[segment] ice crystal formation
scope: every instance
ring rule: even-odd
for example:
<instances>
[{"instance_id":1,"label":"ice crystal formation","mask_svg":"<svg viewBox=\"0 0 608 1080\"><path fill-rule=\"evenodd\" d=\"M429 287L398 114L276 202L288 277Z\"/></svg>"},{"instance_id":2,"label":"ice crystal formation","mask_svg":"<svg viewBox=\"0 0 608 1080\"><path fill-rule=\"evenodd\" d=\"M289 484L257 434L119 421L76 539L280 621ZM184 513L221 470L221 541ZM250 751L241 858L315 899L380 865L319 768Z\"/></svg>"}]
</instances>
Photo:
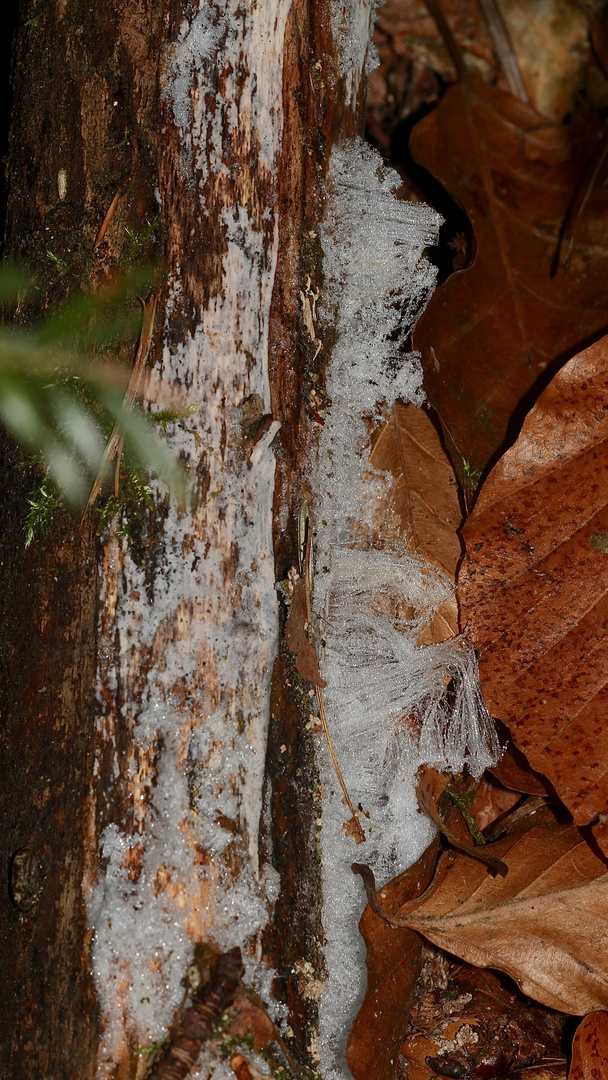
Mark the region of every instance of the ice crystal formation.
<instances>
[{"instance_id":1,"label":"ice crystal formation","mask_svg":"<svg viewBox=\"0 0 608 1080\"><path fill-rule=\"evenodd\" d=\"M433 829L416 811L414 772L423 761L459 771L466 762L476 775L496 759L498 749L495 733L481 696L474 653L462 640L420 648L417 633L455 586L441 573L394 544L380 551L371 541L369 523L386 490L387 478L369 467L370 428L387 418L396 398L420 404L423 399L419 358L404 351L404 341L434 288L435 272L423 250L436 241L440 219L429 207L397 201L392 193L401 181L367 145L357 140L333 152L328 181L328 204L322 235L326 288L322 309L323 323L331 324L336 336L328 363L327 388L331 402L319 440L316 550L315 607L323 640L322 673L327 682L326 706L334 744L352 800L363 808L367 843L357 857L369 863L382 883L411 864L427 846ZM344 833L345 808L326 752L320 749L320 768L326 792L322 829L324 924L329 977L320 1001L320 1049L322 1074L331 1080L346 1076L345 1041L363 988L364 955L356 927L363 904L359 882L349 873L354 854L353 840ZM455 694L447 700L445 685L452 680Z\"/></svg>"}]
</instances>

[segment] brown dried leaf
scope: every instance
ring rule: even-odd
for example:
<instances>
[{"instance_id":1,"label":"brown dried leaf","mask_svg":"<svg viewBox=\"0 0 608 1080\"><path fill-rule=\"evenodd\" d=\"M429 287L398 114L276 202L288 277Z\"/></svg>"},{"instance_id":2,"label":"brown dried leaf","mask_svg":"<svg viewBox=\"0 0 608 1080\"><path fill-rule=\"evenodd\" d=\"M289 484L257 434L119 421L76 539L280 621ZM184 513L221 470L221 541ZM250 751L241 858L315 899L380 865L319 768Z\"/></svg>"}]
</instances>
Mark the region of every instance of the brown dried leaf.
<instances>
[{"instance_id":1,"label":"brown dried leaf","mask_svg":"<svg viewBox=\"0 0 608 1080\"><path fill-rule=\"evenodd\" d=\"M421 771L416 790L417 799L420 806L436 824L452 846L485 864L494 873L506 874L507 870L505 864L485 850L483 846L476 846L473 842L470 825L451 795L461 796L470 792L473 796L475 785L474 781L463 782L462 778L440 772L429 766L424 766Z\"/></svg>"},{"instance_id":2,"label":"brown dried leaf","mask_svg":"<svg viewBox=\"0 0 608 1080\"><path fill-rule=\"evenodd\" d=\"M608 536L608 338L604 338L563 366L529 413L519 437L490 474L463 532L468 550L459 575L459 595L465 623L480 654L480 679L489 712L507 723L516 745L525 753L532 767L545 774L579 825L586 824L608 810L608 729L604 721L608 694L608 559L603 538Z\"/></svg>"},{"instance_id":3,"label":"brown dried leaf","mask_svg":"<svg viewBox=\"0 0 608 1080\"><path fill-rule=\"evenodd\" d=\"M356 814L354 814L348 821L344 823L342 827L346 835L354 839L356 844L358 845L366 840L365 834L360 822Z\"/></svg>"},{"instance_id":4,"label":"brown dried leaf","mask_svg":"<svg viewBox=\"0 0 608 1080\"><path fill-rule=\"evenodd\" d=\"M421 899L405 904L391 919L391 925L415 929L437 945L475 965L500 969L514 979L524 993L551 1008L578 1015L608 1005L608 871L603 861L595 855L576 827L556 824L541 810L532 818L517 823L506 838L492 845L491 851L508 865L507 877L491 877L483 866L463 854L449 852L440 858L432 886Z\"/></svg>"},{"instance_id":5,"label":"brown dried leaf","mask_svg":"<svg viewBox=\"0 0 608 1080\"><path fill-rule=\"evenodd\" d=\"M521 799L521 794L508 789L494 781L488 771L476 784L474 790L474 798L470 807L470 813L475 823L482 833L492 825L502 822L507 814L509 814Z\"/></svg>"},{"instance_id":6,"label":"brown dried leaf","mask_svg":"<svg viewBox=\"0 0 608 1080\"><path fill-rule=\"evenodd\" d=\"M287 648L296 655L296 668L301 675L316 686L323 688L327 685L320 675L316 650L313 643L307 637L307 610L306 589L303 581L298 575L294 575L293 590L285 631L285 636Z\"/></svg>"},{"instance_id":7,"label":"brown dried leaf","mask_svg":"<svg viewBox=\"0 0 608 1080\"><path fill-rule=\"evenodd\" d=\"M411 404L396 402L390 422L381 431L370 456L370 462L376 468L390 472L395 479L389 510L397 517L399 531L409 550L414 550L429 561L443 569L450 578L454 579L461 552L457 532L462 520L462 514L455 475L440 438L428 412Z\"/></svg>"},{"instance_id":8,"label":"brown dried leaf","mask_svg":"<svg viewBox=\"0 0 608 1080\"><path fill-rule=\"evenodd\" d=\"M605 281L608 274L608 247L603 243L608 215L608 190L599 177L577 226L572 249L554 277L550 275L563 221L582 174L606 131L602 121L584 130L579 120L564 126L547 120L531 108L495 87L469 78L449 88L437 108L414 128L410 143L411 152L468 212L475 236L477 251L473 266L452 275L435 293L414 331L414 347L422 352L426 389L450 440L471 471L484 470L505 439L513 412L541 376L580 348L580 344L606 327Z\"/></svg>"},{"instance_id":9,"label":"brown dried leaf","mask_svg":"<svg viewBox=\"0 0 608 1080\"><path fill-rule=\"evenodd\" d=\"M608 1013L602 1010L592 1012L583 1019L575 1034L572 1047L572 1057L568 1080L604 1080L608 1075Z\"/></svg>"},{"instance_id":10,"label":"brown dried leaf","mask_svg":"<svg viewBox=\"0 0 608 1080\"><path fill-rule=\"evenodd\" d=\"M389 505L389 518L409 550L414 551L445 572L451 580L455 580L457 565L461 555L461 543L457 534L462 518L457 480L438 433L428 413L424 409L396 402L390 422L381 431L370 456L370 462L375 468L392 473L395 481ZM454 597L441 606L430 626L423 631L419 643L423 645L445 640L458 633L458 606Z\"/></svg>"},{"instance_id":11,"label":"brown dried leaf","mask_svg":"<svg viewBox=\"0 0 608 1080\"><path fill-rule=\"evenodd\" d=\"M532 769L522 751L515 746L507 727L495 717L500 743L503 748L503 753L499 762L488 771L502 784L513 791L534 795L555 795L554 788L543 774Z\"/></svg>"},{"instance_id":12,"label":"brown dried leaf","mask_svg":"<svg viewBox=\"0 0 608 1080\"><path fill-rule=\"evenodd\" d=\"M347 1049L348 1064L355 1080L392 1080L394 1068L405 1027L410 996L419 971L422 946L419 936L411 930L394 931L367 906L361 918L359 928L367 947L367 984L365 996L349 1037ZM435 840L412 867L386 885L378 894L382 902L391 913L400 907L405 897L418 896L426 889L431 879L437 856L438 840Z\"/></svg>"},{"instance_id":13,"label":"brown dried leaf","mask_svg":"<svg viewBox=\"0 0 608 1080\"><path fill-rule=\"evenodd\" d=\"M230 1032L237 1040L241 1040L248 1034L252 1035L254 1049L259 1052L275 1040L275 1027L273 1022L266 1011L249 998L240 994L235 1000L234 1005L235 1015L230 1024Z\"/></svg>"}]
</instances>

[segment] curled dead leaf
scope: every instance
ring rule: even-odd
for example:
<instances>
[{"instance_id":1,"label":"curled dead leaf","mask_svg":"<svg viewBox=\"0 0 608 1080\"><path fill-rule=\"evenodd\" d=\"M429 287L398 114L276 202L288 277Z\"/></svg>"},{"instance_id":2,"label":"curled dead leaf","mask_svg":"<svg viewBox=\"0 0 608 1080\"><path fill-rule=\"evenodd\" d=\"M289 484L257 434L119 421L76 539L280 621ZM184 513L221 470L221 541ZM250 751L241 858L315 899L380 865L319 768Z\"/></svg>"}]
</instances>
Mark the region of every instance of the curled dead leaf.
<instances>
[{"instance_id":1,"label":"curled dead leaf","mask_svg":"<svg viewBox=\"0 0 608 1080\"><path fill-rule=\"evenodd\" d=\"M575 826L558 824L544 807L533 815L516 823L509 835L491 846L492 853L506 863L509 871L505 878L491 877L483 866L461 853L444 853L440 858L432 884L422 898L404 905L395 915L384 914L374 889L372 872L354 863L353 870L363 875L370 905L393 926L414 928L432 942L476 966L498 968L515 980L525 994L553 1009L577 1015L608 1005L608 871L602 859L596 856Z\"/></svg>"},{"instance_id":2,"label":"curled dead leaf","mask_svg":"<svg viewBox=\"0 0 608 1080\"><path fill-rule=\"evenodd\" d=\"M464 781L462 777L455 777L450 774L441 773L429 766L424 766L421 770L416 790L416 795L420 806L437 825L442 833L453 847L484 863L493 873L506 874L508 869L503 862L484 849L484 839L468 809L475 797L476 784L473 780Z\"/></svg>"}]
</instances>

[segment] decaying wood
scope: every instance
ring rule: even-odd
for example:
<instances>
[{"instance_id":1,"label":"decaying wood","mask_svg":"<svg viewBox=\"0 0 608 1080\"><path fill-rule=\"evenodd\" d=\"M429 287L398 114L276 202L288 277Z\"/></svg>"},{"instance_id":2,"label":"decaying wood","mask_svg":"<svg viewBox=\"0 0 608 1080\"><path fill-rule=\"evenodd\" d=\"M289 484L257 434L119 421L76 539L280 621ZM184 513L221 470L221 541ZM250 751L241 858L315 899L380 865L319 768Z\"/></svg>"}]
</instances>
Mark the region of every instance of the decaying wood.
<instances>
[{"instance_id":1,"label":"decaying wood","mask_svg":"<svg viewBox=\"0 0 608 1080\"><path fill-rule=\"evenodd\" d=\"M40 867L34 902L22 912L5 892L0 917L4 976L0 1010L1 1076L20 1080L36 1074L86 1080L94 1076L98 1013L91 977L90 937L82 891L94 738L95 643L97 612L96 540L93 520L83 526L58 513L51 534L24 551L23 533L28 493L40 483L40 473L3 439L0 496L2 506L0 615L2 667L1 692L3 781L0 792L0 858L6 874L15 851L31 849ZM58 0L40 7L27 1L20 7L21 27L15 43L12 128L6 175L8 199L4 257L24 263L35 275L38 289L25 311L33 316L65 299L71 291L101 279L124 251L127 227L134 234L157 215L154 132L158 130L156 85L162 28L161 8L130 0L117 12L113 4L72 1L69 6ZM106 206L132 170L133 143L141 145L134 176L136 196L123 199L105 238L113 253L93 254L93 242ZM109 812L120 811L108 790Z\"/></svg>"},{"instance_id":2,"label":"decaying wood","mask_svg":"<svg viewBox=\"0 0 608 1080\"><path fill-rule=\"evenodd\" d=\"M137 0L122 5L71 3L69 21L61 0L40 11L26 8L16 64L15 127L10 165L9 254L24 251L46 285L45 304L115 272L132 236L159 215L155 192L160 191L168 291L174 300L170 318L161 314L143 397L161 407L199 406L173 440L190 469L193 496L191 518L172 519L171 499L164 497L134 539L122 541L111 530L102 543L96 581L94 520L88 517L79 537L65 521L47 546L20 553L24 497L36 478L5 486L5 708L16 768L0 798L6 866L17 849L33 849L42 867L40 898L26 918L13 903L3 915L11 982L0 1006L5 1035L3 1064L13 1080L62 1069L74 1080L92 1077L96 1069L126 1079L140 1066L126 1011L109 1060L96 1050L99 1031L108 1031L90 980L91 954L81 882L89 899L98 873L98 842L108 824L145 834L146 807L137 798L155 763L131 738L153 678L165 674L160 698L183 710L184 732L203 716L224 709L230 723L245 723L256 753L251 805L244 798L231 857L233 872L257 853L257 800L261 793L278 613L274 583L295 560L295 528L281 526L303 490L303 443L311 418L306 404L324 362L301 317L300 291L318 288L323 173L335 134L354 134L360 123L361 98L338 77L337 48L331 37L329 5L300 0L255 6L252 40L244 42L242 81L220 55L215 93L204 101L203 117L224 132L225 158L210 159L194 181L166 91L169 46L178 39L191 7L173 4L170 16ZM320 957L318 870L314 845L307 844L318 810L308 713L284 656L276 666L267 782L273 821L261 845L261 858L277 865L283 886L264 944L289 1006L298 1057L306 1060L316 1003L305 999L292 972L295 956ZM237 420L242 404L258 393L274 436L281 423L273 537L271 518L275 461L267 440L251 451ZM194 938L210 934L213 890L208 885L182 891ZM226 681L215 640L221 633L241 646ZM168 593L163 559L173 549L185 592ZM239 564L239 536L250 535L259 534L255 566ZM236 206L249 216L244 233L230 235ZM239 278L242 260L261 274L253 288ZM64 275L51 273L49 251L68 262ZM258 596L273 614L269 626L260 626ZM185 662L168 673L168 658L181 652ZM244 104L249 87L257 97L254 115ZM245 26L235 2L231 31ZM273 129L255 128L261 116ZM192 551L205 544L204 559Z\"/></svg>"}]
</instances>

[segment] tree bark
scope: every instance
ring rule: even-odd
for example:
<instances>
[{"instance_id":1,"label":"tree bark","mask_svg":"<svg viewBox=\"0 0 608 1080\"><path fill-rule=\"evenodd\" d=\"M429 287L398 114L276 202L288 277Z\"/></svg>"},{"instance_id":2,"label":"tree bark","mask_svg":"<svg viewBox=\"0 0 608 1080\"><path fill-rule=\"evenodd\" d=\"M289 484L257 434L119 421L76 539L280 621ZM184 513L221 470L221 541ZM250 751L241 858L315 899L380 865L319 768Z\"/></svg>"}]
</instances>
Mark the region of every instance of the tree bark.
<instances>
[{"instance_id":1,"label":"tree bark","mask_svg":"<svg viewBox=\"0 0 608 1080\"><path fill-rule=\"evenodd\" d=\"M4 782L0 791L2 861L11 884L0 913L6 983L0 1006L3 1075L82 1078L142 1076L141 1018L134 1017L134 994L146 947L121 954L114 932L118 913L142 904L141 925L152 935L173 919L184 955L162 954L172 992L148 1008L165 1031L173 1019L177 983L185 975L194 942L211 940L222 949L249 940L277 971L273 993L288 1005L296 1055L306 1061L316 1010L296 970L303 956L320 972L319 879L315 842L318 790L308 719L308 693L279 639L281 614L274 586L297 560L296 519L307 481L307 450L316 429L312 392L323 388L323 361L302 320L301 293L322 283L319 229L328 154L336 137L356 133L360 123L362 64L342 74L328 4L305 0L221 4L196 11L185 0L59 1L25 4L16 55L6 254L33 268L41 291L29 314L44 310L80 287L95 288L128 260L130 239L162 212L161 254L167 269L145 395L147 408L185 411L168 433L188 472L191 493L186 509L157 484L158 511L126 540L112 527L96 542L94 516L82 525L62 512L47 539L23 551L23 522L36 472L9 444L4 447L2 475L2 694ZM280 892L270 919L263 866L273 863L280 876ZM99 863L99 844L110 837L126 851L126 863ZM163 814L159 799L182 783L181 821ZM94 246L99 226L117 193L117 208L102 245ZM218 759L221 776L214 790L195 786ZM234 918L225 909L241 888L242 903ZM264 772L266 814L258 836ZM56 183L61 169L68 177L63 199ZM137 898L124 901L126 874Z\"/></svg>"}]
</instances>

